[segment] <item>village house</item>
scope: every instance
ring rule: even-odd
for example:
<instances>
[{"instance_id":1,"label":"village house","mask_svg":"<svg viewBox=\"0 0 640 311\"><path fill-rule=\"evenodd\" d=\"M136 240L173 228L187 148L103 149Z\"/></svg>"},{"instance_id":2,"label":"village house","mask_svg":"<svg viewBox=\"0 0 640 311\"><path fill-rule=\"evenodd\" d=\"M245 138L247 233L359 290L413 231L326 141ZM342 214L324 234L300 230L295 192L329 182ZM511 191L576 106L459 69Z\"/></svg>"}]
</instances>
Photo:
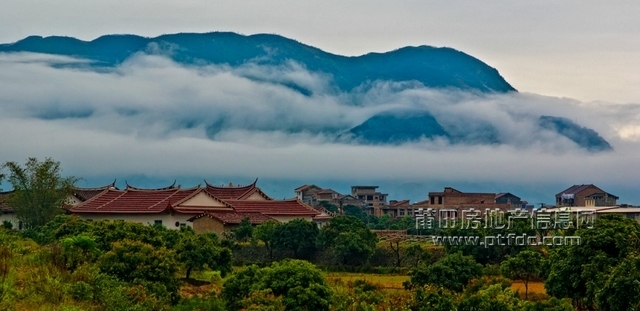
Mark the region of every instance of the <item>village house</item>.
<instances>
[{"instance_id":1,"label":"village house","mask_svg":"<svg viewBox=\"0 0 640 311\"><path fill-rule=\"evenodd\" d=\"M7 191L5 192L0 192L0 226L5 222L11 223L11 226L16 229L20 229L21 225L17 217L16 217L14 209L5 202L6 197L14 191Z\"/></svg>"},{"instance_id":2,"label":"village house","mask_svg":"<svg viewBox=\"0 0 640 311\"><path fill-rule=\"evenodd\" d=\"M214 213L206 212L190 218L187 221L191 223L195 232L199 234L201 233L212 232L219 233L230 232L238 228L240 224L244 219L248 219L253 226L256 226L271 220L276 221L275 219L261 213L256 213L220 212Z\"/></svg>"},{"instance_id":3,"label":"village house","mask_svg":"<svg viewBox=\"0 0 640 311\"><path fill-rule=\"evenodd\" d=\"M574 185L561 192L556 195L556 206L560 207L565 206L615 206L616 202L619 198L616 196L606 192L592 184L584 184L582 185Z\"/></svg>"},{"instance_id":4,"label":"village house","mask_svg":"<svg viewBox=\"0 0 640 311\"><path fill-rule=\"evenodd\" d=\"M477 210L483 210L488 209L493 210L498 209L504 211L523 208L524 205L520 198L510 193L473 193L460 191L451 187L445 187L443 192L429 192L428 199L415 205L414 208L452 209L457 209L459 210L473 208Z\"/></svg>"},{"instance_id":5,"label":"village house","mask_svg":"<svg viewBox=\"0 0 640 311\"><path fill-rule=\"evenodd\" d=\"M295 194L295 197L299 200L307 203L315 199L315 197L316 193L322 190L324 190L318 186L317 186L313 184L309 185L304 185L299 187L294 190Z\"/></svg>"},{"instance_id":6,"label":"village house","mask_svg":"<svg viewBox=\"0 0 640 311\"><path fill-rule=\"evenodd\" d=\"M221 233L239 223L236 219L247 217L256 224L266 219L271 219L281 222L285 222L295 219L304 219L313 222L317 216L320 222L324 222L327 215L303 203L299 199L281 200L273 200L255 185L257 181L247 186L214 186L205 181L206 187L198 186L184 189L179 186L172 185L167 187L155 189L143 189L127 185L124 190L109 188L104 190L90 199L68 209L70 213L78 215L88 220L121 220L154 225L162 225L176 230L182 226L194 226L194 222L198 222L200 231L205 227L216 228ZM210 224L217 221L217 225Z\"/></svg>"},{"instance_id":7,"label":"village house","mask_svg":"<svg viewBox=\"0 0 640 311\"><path fill-rule=\"evenodd\" d=\"M90 188L76 187L74 189L74 193L68 197L65 203L67 208L81 203L99 194L105 190L111 188L115 189L115 180L114 183L101 187ZM11 223L13 228L20 230L24 229L23 228L22 224L18 219L13 208L6 203L5 200L6 196L13 193L13 189L12 191L0 192L0 224L6 221Z\"/></svg>"},{"instance_id":8,"label":"village house","mask_svg":"<svg viewBox=\"0 0 640 311\"><path fill-rule=\"evenodd\" d=\"M382 210L387 204L387 200L388 194L375 191L379 186L351 186L351 196L358 199L358 200L362 201L362 206L369 215L382 215Z\"/></svg>"}]
</instances>

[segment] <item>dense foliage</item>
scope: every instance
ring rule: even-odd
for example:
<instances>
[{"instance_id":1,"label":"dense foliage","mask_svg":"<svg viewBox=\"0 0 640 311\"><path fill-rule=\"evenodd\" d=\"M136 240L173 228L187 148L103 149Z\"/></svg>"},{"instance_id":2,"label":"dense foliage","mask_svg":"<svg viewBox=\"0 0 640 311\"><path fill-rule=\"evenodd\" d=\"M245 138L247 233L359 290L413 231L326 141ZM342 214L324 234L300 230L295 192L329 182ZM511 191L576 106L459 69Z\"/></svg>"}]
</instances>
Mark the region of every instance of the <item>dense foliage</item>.
<instances>
[{"instance_id":1,"label":"dense foliage","mask_svg":"<svg viewBox=\"0 0 640 311\"><path fill-rule=\"evenodd\" d=\"M73 193L73 185L78 179L72 176L66 177L62 177L60 163L49 158L47 158L42 162L35 158L29 158L26 163L22 166L15 162L6 162L1 168L7 169L9 172L7 179L13 185L14 190L6 199L8 205L13 207L17 217L21 221L25 228L36 228L44 225L51 220L62 211L59 207L62 207L69 195ZM0 180L4 175L0 175Z\"/></svg>"}]
</instances>

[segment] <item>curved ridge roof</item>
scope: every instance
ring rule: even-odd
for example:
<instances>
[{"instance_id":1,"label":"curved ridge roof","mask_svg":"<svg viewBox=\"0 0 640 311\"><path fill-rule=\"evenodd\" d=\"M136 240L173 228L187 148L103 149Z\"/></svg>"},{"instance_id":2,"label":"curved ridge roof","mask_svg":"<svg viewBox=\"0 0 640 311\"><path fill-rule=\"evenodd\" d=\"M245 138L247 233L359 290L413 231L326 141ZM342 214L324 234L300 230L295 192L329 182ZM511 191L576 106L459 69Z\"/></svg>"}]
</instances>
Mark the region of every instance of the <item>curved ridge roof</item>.
<instances>
[{"instance_id":1,"label":"curved ridge roof","mask_svg":"<svg viewBox=\"0 0 640 311\"><path fill-rule=\"evenodd\" d=\"M180 188L180 184L176 187L175 185L177 181L178 180L174 180L173 184L170 185L166 187L156 188L143 188L131 186L127 181L125 181L126 187L126 189L137 190L148 190L152 191L157 190L166 190L171 189Z\"/></svg>"}]
</instances>

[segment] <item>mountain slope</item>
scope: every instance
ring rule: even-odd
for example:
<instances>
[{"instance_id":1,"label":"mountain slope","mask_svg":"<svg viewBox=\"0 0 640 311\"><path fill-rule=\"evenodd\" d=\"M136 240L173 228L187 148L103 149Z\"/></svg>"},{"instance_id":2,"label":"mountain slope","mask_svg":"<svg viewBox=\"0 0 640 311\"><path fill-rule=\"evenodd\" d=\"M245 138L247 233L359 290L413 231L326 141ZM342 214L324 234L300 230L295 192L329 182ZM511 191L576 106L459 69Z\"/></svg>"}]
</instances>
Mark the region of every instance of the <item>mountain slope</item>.
<instances>
[{"instance_id":1,"label":"mountain slope","mask_svg":"<svg viewBox=\"0 0 640 311\"><path fill-rule=\"evenodd\" d=\"M95 65L112 66L121 63L136 52L162 53L181 63L199 63L226 64L237 66L247 62L262 64L282 64L290 59L306 66L308 70L330 74L340 90L348 91L369 81L383 80L394 81L418 81L428 87L441 88L455 88L485 92L508 92L516 90L499 75L498 71L475 58L459 51L449 48L438 48L426 46L408 47L384 53L372 53L355 57L347 57L328 53L321 50L278 35L263 34L247 36L226 32L215 32L201 34L187 33L164 35L152 39L133 35L107 35L88 42L68 37L47 37L31 36L14 43L0 45L0 52L33 52L85 58L95 61Z\"/></svg>"}]
</instances>

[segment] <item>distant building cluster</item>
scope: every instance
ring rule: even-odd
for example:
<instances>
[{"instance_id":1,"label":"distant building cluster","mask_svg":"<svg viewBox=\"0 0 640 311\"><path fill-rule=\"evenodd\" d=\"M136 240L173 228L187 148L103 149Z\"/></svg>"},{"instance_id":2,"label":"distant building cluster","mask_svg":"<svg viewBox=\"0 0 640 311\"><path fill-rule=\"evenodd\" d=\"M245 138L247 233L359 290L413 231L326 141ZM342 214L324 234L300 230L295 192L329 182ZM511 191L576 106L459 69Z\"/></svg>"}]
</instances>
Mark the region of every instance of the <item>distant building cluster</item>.
<instances>
[{"instance_id":1,"label":"distant building cluster","mask_svg":"<svg viewBox=\"0 0 640 311\"><path fill-rule=\"evenodd\" d=\"M534 207L512 193L463 192L447 186L442 191L428 192L426 200L412 203L408 200L388 200L388 194L378 191L379 186L351 186L351 193L345 194L312 184L300 186L293 191L295 195L292 199L275 200L263 192L256 184L257 179L250 185L213 185L206 182L204 187L183 188L174 184L163 188L147 189L133 187L127 183L125 189L118 189L114 183L98 188L76 188L63 208L67 213L77 215L90 221L105 220L121 220L153 225L161 225L175 230L187 225L197 232L214 232L219 234L231 231L238 227L243 219L248 219L253 226L269 221L286 222L295 219L304 219L321 225L337 215L343 214L348 207L369 215L379 217L386 215L392 218L414 217L419 210L470 210L525 210L532 211ZM585 209L595 210L599 213L617 213L640 221L640 208L617 204L618 197L599 188L593 184L572 186L556 195L556 205L545 207L550 210L570 207L574 210ZM23 229L11 206L7 205L4 198L12 192L0 192L0 222L11 222L16 229Z\"/></svg>"}]
</instances>

